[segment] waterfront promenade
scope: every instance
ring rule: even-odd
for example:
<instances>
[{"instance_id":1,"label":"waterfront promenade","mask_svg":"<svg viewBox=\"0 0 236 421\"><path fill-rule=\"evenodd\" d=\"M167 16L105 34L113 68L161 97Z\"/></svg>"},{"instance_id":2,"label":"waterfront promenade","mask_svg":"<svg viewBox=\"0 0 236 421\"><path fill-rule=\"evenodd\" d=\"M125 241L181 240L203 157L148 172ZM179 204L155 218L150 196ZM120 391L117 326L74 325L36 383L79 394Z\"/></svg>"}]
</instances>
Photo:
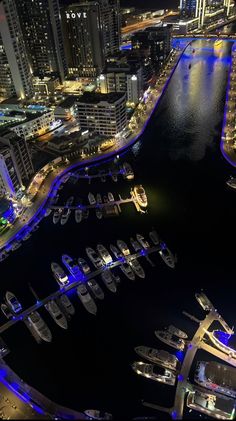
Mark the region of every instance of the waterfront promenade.
<instances>
[{"instance_id":1,"label":"waterfront promenade","mask_svg":"<svg viewBox=\"0 0 236 421\"><path fill-rule=\"evenodd\" d=\"M231 56L231 63L229 71L227 88L225 105L223 125L222 129L221 144L221 150L224 157L232 166L236 167L236 139L235 135L236 111L236 43L234 43L232 47Z\"/></svg>"},{"instance_id":2,"label":"waterfront promenade","mask_svg":"<svg viewBox=\"0 0 236 421\"><path fill-rule=\"evenodd\" d=\"M123 138L117 139L115 146L110 149L109 153L98 153L84 159L80 158L70 160L65 160L53 166L52 171L47 175L43 181L41 179L37 190L37 183L33 181L38 179L38 174L36 174L27 192L28 195L31 195L32 186L36 187L36 193L31 202L8 230L1 235L0 240L0 250L3 251L6 246L17 239L20 239L21 234L27 226L33 225L41 220L44 215L44 209L47 205L50 198L51 193L59 187L60 180L64 174L79 167L84 167L96 162L112 159L112 157L123 152L138 140L143 133L156 107L161 99L178 64L181 57L187 46L180 50L173 50L165 66L163 67L162 72L154 88L149 88L145 106L145 110L140 104L134 113L130 122L132 132L128 138Z\"/></svg>"}]
</instances>

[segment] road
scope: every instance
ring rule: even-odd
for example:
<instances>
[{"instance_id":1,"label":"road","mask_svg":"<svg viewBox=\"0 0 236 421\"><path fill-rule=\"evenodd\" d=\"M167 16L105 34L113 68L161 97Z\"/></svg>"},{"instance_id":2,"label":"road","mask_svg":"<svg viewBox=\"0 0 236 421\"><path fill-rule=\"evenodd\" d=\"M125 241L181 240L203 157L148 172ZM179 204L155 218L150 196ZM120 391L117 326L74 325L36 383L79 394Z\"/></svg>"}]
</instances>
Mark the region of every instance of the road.
<instances>
[{"instance_id":1,"label":"road","mask_svg":"<svg viewBox=\"0 0 236 421\"><path fill-rule=\"evenodd\" d=\"M123 26L121 32L123 37L123 35L126 35L131 34L135 32L139 31L151 26L155 26L157 24L165 18L169 16L179 15L178 14L180 13L171 11L163 15L153 18L143 20L143 21L131 24L124 27Z\"/></svg>"}]
</instances>

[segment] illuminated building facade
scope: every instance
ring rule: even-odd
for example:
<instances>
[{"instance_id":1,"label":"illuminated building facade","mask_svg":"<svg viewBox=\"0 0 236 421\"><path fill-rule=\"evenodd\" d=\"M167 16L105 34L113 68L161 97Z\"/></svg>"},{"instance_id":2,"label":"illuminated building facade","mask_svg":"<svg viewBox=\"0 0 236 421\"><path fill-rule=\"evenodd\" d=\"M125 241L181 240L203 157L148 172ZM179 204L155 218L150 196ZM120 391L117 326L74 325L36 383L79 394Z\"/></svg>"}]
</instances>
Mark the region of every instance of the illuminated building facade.
<instances>
[{"instance_id":1,"label":"illuminated building facade","mask_svg":"<svg viewBox=\"0 0 236 421\"><path fill-rule=\"evenodd\" d=\"M19 0L17 4L18 13L23 34L31 66L34 74L44 76L49 73L54 73L58 75L61 81L63 81L67 73L67 67L64 48L64 44L62 35L61 18L58 0Z\"/></svg>"},{"instance_id":2,"label":"illuminated building facade","mask_svg":"<svg viewBox=\"0 0 236 421\"><path fill-rule=\"evenodd\" d=\"M16 124L9 128L13 131L19 136L25 139L25 140L32 139L49 131L55 123L55 119L53 110L48 109L47 111L43 112L36 112L35 114L31 113L25 113L26 118L21 124Z\"/></svg>"},{"instance_id":3,"label":"illuminated building facade","mask_svg":"<svg viewBox=\"0 0 236 421\"><path fill-rule=\"evenodd\" d=\"M8 195L12 197L15 197L21 186L20 178L15 168L14 162L11 153L9 146L5 146L0 143L0 191L1 195Z\"/></svg>"},{"instance_id":4,"label":"illuminated building facade","mask_svg":"<svg viewBox=\"0 0 236 421\"><path fill-rule=\"evenodd\" d=\"M125 129L127 123L126 104L126 93L114 93L102 94L85 92L78 100L78 114L81 131L88 130L95 133L110 136L115 136L123 130Z\"/></svg>"},{"instance_id":5,"label":"illuminated building facade","mask_svg":"<svg viewBox=\"0 0 236 421\"><path fill-rule=\"evenodd\" d=\"M202 27L206 24L216 23L225 18L231 15L234 11L235 5L233 0L180 0L180 11L181 19L184 19L190 23L194 24L196 19L198 28ZM192 29L195 29L194 25L192 25Z\"/></svg>"},{"instance_id":6,"label":"illuminated building facade","mask_svg":"<svg viewBox=\"0 0 236 421\"><path fill-rule=\"evenodd\" d=\"M98 80L98 84L100 88L101 93L120 92L126 92L127 101L134 104L138 104L139 100L143 93L143 85L142 68L140 67L136 68L136 67L125 64L116 65L111 63L105 68L103 73L99 76Z\"/></svg>"},{"instance_id":7,"label":"illuminated building facade","mask_svg":"<svg viewBox=\"0 0 236 421\"><path fill-rule=\"evenodd\" d=\"M31 74L25 46L16 7L14 0L0 0L0 15L1 19L0 26L0 33L1 37L0 42L1 43L0 50L0 64L1 68L4 67L4 76L0 77L1 84L3 84L0 89L2 91L6 88L6 94L12 93L9 90L11 85L10 74L11 76L16 96L22 99L31 98L33 94L32 74Z\"/></svg>"}]
</instances>

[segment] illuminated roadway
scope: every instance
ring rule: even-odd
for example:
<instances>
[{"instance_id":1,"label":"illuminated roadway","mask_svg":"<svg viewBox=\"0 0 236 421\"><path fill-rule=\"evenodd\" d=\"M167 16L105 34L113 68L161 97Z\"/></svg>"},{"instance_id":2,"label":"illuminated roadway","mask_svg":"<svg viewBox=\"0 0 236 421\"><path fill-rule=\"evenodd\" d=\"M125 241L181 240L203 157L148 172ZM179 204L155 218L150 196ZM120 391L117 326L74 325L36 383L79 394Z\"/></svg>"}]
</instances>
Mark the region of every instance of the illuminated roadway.
<instances>
[{"instance_id":1,"label":"illuminated roadway","mask_svg":"<svg viewBox=\"0 0 236 421\"><path fill-rule=\"evenodd\" d=\"M154 26L167 17L170 16L178 15L180 13L171 11L161 16L159 16L156 18L152 18L143 20L143 21L131 24L126 26L121 29L122 36L125 35L131 34L138 31L145 29L147 27Z\"/></svg>"}]
</instances>

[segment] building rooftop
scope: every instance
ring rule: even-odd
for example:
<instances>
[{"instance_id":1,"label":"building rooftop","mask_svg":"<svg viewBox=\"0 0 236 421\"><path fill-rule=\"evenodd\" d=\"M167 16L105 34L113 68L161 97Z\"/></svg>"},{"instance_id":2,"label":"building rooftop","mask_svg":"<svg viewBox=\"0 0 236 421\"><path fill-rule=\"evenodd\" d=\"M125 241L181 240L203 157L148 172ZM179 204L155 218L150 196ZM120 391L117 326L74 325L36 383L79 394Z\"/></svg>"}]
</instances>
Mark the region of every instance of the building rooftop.
<instances>
[{"instance_id":1,"label":"building rooftop","mask_svg":"<svg viewBox=\"0 0 236 421\"><path fill-rule=\"evenodd\" d=\"M107 102L111 104L126 96L126 94L125 93L117 92L113 92L104 94L91 92L85 92L77 101L78 103L82 103L95 104L102 102Z\"/></svg>"},{"instance_id":2,"label":"building rooftop","mask_svg":"<svg viewBox=\"0 0 236 421\"><path fill-rule=\"evenodd\" d=\"M78 97L78 96L73 95L69 95L68 97L59 104L58 103L58 107L67 108L69 108L73 106L76 101L77 103Z\"/></svg>"}]
</instances>

